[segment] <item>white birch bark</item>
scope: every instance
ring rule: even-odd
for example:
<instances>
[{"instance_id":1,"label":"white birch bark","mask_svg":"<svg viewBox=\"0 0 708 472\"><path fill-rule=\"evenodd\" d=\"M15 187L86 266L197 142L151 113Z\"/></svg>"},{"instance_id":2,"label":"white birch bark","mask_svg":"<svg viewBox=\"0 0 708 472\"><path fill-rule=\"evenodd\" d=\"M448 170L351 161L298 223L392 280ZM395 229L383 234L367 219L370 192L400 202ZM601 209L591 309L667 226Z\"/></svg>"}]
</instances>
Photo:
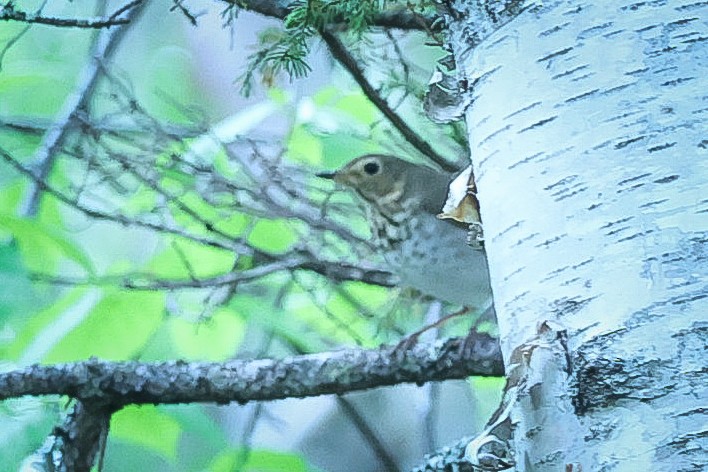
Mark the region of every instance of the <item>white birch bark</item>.
<instances>
[{"instance_id":1,"label":"white birch bark","mask_svg":"<svg viewBox=\"0 0 708 472\"><path fill-rule=\"evenodd\" d=\"M480 0L453 3L451 18L452 44L461 86L470 85L465 113L480 203L501 340L509 372L516 371L517 390L510 396L509 417L513 432L512 450L516 471L708 471L708 371L706 359L708 327L708 2L695 0L621 1L548 1L519 6L519 2L485 2ZM571 371L566 373L565 346L552 336L537 336L540 324L549 320L567 332ZM516 17L514 9L526 8Z\"/></svg>"}]
</instances>

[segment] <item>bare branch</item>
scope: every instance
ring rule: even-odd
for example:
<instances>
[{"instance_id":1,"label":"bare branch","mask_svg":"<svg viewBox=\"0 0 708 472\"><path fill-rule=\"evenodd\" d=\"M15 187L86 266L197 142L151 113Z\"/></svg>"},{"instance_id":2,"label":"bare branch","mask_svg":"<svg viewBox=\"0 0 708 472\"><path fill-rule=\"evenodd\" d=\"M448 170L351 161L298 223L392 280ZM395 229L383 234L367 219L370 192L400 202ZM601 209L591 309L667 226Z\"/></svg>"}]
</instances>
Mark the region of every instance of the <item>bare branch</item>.
<instances>
[{"instance_id":1,"label":"bare branch","mask_svg":"<svg viewBox=\"0 0 708 472\"><path fill-rule=\"evenodd\" d=\"M143 10L146 3L142 0L129 2L130 7L126 18L119 23L121 26L115 29L102 31L96 40L96 44L92 53L93 57L86 66L76 87L66 100L54 124L46 133L35 157L35 164L38 170L37 176L44 181L49 174L55 159L61 148L68 133L69 126L80 110L85 108L91 97L98 80L102 62L106 59L111 57L128 29L126 25L135 19ZM42 188L34 184L24 206L23 213L28 216L36 215L41 195ZM126 5L118 10L120 15L125 11Z\"/></svg>"},{"instance_id":2,"label":"bare branch","mask_svg":"<svg viewBox=\"0 0 708 472\"><path fill-rule=\"evenodd\" d=\"M231 285L236 283L249 281L260 278L275 272L301 267L307 260L298 254L287 258L282 258L250 269L207 278L191 278L183 280L165 279L155 279L151 274L131 274L83 279L79 278L57 277L46 274L32 274L32 278L37 281L60 285L81 286L85 285L96 286L119 286L128 289L151 291L158 290L176 290L192 288L211 288Z\"/></svg>"},{"instance_id":3,"label":"bare branch","mask_svg":"<svg viewBox=\"0 0 708 472\"><path fill-rule=\"evenodd\" d=\"M375 89L365 76L363 71L357 62L337 36L328 30L321 30L320 35L330 50L333 56L352 76L367 97L381 112L409 143L434 163L444 170L450 172L461 170L439 154L419 135L391 108L387 102Z\"/></svg>"},{"instance_id":4,"label":"bare branch","mask_svg":"<svg viewBox=\"0 0 708 472\"><path fill-rule=\"evenodd\" d=\"M159 279L150 274L128 274L113 276L81 278L77 278L38 273L31 274L31 278L36 281L55 285L78 286L119 286L127 289L151 291L158 290L171 290L210 288L232 285L241 282L245 282L257 279L278 271L300 269L308 270L319 273L334 281L358 281L381 286L396 286L397 278L389 272L372 268L364 268L332 261L312 260L309 253L300 252L285 256L281 256L277 259L268 259L265 264L250 269L207 278L171 279Z\"/></svg>"},{"instance_id":5,"label":"bare branch","mask_svg":"<svg viewBox=\"0 0 708 472\"><path fill-rule=\"evenodd\" d=\"M209 246L229 250L234 250L240 253L248 254L252 253L252 247L233 241L223 242L192 234L180 228L168 226L156 223L134 219L121 214L112 214L96 209L90 208L75 200L47 183L21 164L2 148L0 148L0 156L20 173L30 178L41 190L50 194L66 205L75 209L89 217L101 220L114 222L126 226L130 226L148 229L156 232L176 235Z\"/></svg>"},{"instance_id":6,"label":"bare branch","mask_svg":"<svg viewBox=\"0 0 708 472\"><path fill-rule=\"evenodd\" d=\"M32 28L32 24L28 24L13 37L8 40L0 51L0 72L2 72L2 64L5 56L10 49ZM40 14L46 5L49 0L43 0L39 7L35 10L35 14Z\"/></svg>"},{"instance_id":7,"label":"bare branch","mask_svg":"<svg viewBox=\"0 0 708 472\"><path fill-rule=\"evenodd\" d=\"M217 227L218 223L210 220L202 216L199 212L182 201L178 196L171 193L159 184L159 176L147 176L143 169L136 168L126 157L121 154L112 152L106 149L112 159L120 163L123 168L144 185L163 197L165 201L175 205L178 209L203 226L204 229L227 240L235 240L238 236L231 235L221 230Z\"/></svg>"},{"instance_id":8,"label":"bare branch","mask_svg":"<svg viewBox=\"0 0 708 472\"><path fill-rule=\"evenodd\" d=\"M44 191L52 195L60 201L92 218L118 223L125 226L133 226L152 230L157 232L176 235L209 246L234 251L240 254L252 254L266 261L277 262L273 256L234 240L219 241L189 233L183 229L130 218L120 214L111 214L95 209L87 207L41 180L4 150L0 147L0 156L20 173L30 178ZM384 286L394 286L397 282L397 278L389 272L378 269L324 261L307 252L301 252L310 256L300 260L294 268L310 270L320 274L334 281L359 281ZM76 285L97 285L96 280L68 279L46 277L40 274L37 279L59 284ZM167 289L172 288L188 288L187 283L181 287L173 287L174 281L152 281L157 285ZM136 283L131 288L142 289L140 282ZM202 286L216 286L213 280ZM221 284L228 284L239 280L225 280ZM148 284L143 287L149 289L159 288ZM199 284L198 280L190 283Z\"/></svg>"},{"instance_id":9,"label":"bare branch","mask_svg":"<svg viewBox=\"0 0 708 472\"><path fill-rule=\"evenodd\" d=\"M197 15L193 14L188 8L183 5L181 0L173 0L173 5L170 9L171 12L177 10L181 12L185 16L192 26L197 26L198 22L197 21Z\"/></svg>"},{"instance_id":10,"label":"bare branch","mask_svg":"<svg viewBox=\"0 0 708 472\"><path fill-rule=\"evenodd\" d=\"M342 393L411 382L421 384L426 382L465 378L472 375L503 376L502 356L497 340L485 334L476 334L474 339L454 338L429 344L418 344L406 352L389 347L372 350L353 349L298 356L282 359L239 360L222 363L172 361L162 362L111 362L94 359L82 362L56 365L34 365L24 369L0 374L0 400L28 395L67 395L82 401L108 405L189 403L194 402L241 403Z\"/></svg>"},{"instance_id":11,"label":"bare branch","mask_svg":"<svg viewBox=\"0 0 708 472\"><path fill-rule=\"evenodd\" d=\"M255 148L252 156L247 157L224 145L224 150L233 159L238 161L248 176L258 184L262 197L269 206L271 214L289 218L296 218L307 223L309 227L322 230L330 231L347 241L354 241L360 244L372 247L369 242L357 237L351 230L328 219L323 218L322 208L303 198L295 198L285 185L286 179L282 168L278 170L268 163L265 157L260 154Z\"/></svg>"},{"instance_id":12,"label":"bare branch","mask_svg":"<svg viewBox=\"0 0 708 472\"><path fill-rule=\"evenodd\" d=\"M114 13L109 16L109 19L116 19L127 11L129 11L145 1L146 0L133 0L118 8ZM129 18L130 22L135 18Z\"/></svg>"},{"instance_id":13,"label":"bare branch","mask_svg":"<svg viewBox=\"0 0 708 472\"><path fill-rule=\"evenodd\" d=\"M129 17L118 17L124 12L142 3L145 0L131 1L129 4L120 8L114 13L107 18L102 17L81 19L77 18L66 18L50 17L35 13L30 13L16 9L12 1L7 1L0 11L0 21L14 21L31 24L40 24L58 27L72 27L88 29L99 29L128 24L133 20Z\"/></svg>"},{"instance_id":14,"label":"bare branch","mask_svg":"<svg viewBox=\"0 0 708 472\"><path fill-rule=\"evenodd\" d=\"M340 263L334 263L321 260L310 260L301 266L301 268L313 271L322 275L333 281L359 281L381 286L392 287L398 285L398 277L386 271L374 268L368 268Z\"/></svg>"},{"instance_id":15,"label":"bare branch","mask_svg":"<svg viewBox=\"0 0 708 472\"><path fill-rule=\"evenodd\" d=\"M369 425L364 417L356 408L349 399L338 395L337 402L339 407L359 431L371 449L376 455L384 467L387 472L396 472L400 471L393 457L385 447L381 439Z\"/></svg>"},{"instance_id":16,"label":"bare branch","mask_svg":"<svg viewBox=\"0 0 708 472\"><path fill-rule=\"evenodd\" d=\"M86 117L81 117L80 120L72 121L66 125L69 131L74 131L81 128L87 129L92 132L103 133L108 133L112 135L131 135L143 137L153 133L153 131L136 125L131 125L123 123L117 124L106 124L89 121ZM0 128L3 128L33 135L40 135L46 133L54 124L48 120L36 117L30 118L19 117L11 118L4 118L0 117ZM198 137L204 133L204 130L196 127L184 126L169 124L161 124L165 133L176 138L183 139Z\"/></svg>"}]
</instances>

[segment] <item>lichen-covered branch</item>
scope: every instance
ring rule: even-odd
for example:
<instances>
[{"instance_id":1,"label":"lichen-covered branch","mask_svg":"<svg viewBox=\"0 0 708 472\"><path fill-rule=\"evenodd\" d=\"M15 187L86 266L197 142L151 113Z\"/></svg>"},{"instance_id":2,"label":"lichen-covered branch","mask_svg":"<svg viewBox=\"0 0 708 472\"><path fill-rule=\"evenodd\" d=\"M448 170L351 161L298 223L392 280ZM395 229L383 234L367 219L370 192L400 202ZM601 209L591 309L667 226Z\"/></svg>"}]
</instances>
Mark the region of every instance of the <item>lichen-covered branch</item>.
<instances>
[{"instance_id":1,"label":"lichen-covered branch","mask_svg":"<svg viewBox=\"0 0 708 472\"><path fill-rule=\"evenodd\" d=\"M43 470L50 470L78 472L87 472L91 470L96 460L97 455L101 455L108 433L111 415L114 410L111 406L98 403L86 403L77 401L61 425L54 428L52 434L48 436L42 449L35 453L33 462L44 466ZM99 459L99 471L101 469Z\"/></svg>"},{"instance_id":2,"label":"lichen-covered branch","mask_svg":"<svg viewBox=\"0 0 708 472\"><path fill-rule=\"evenodd\" d=\"M371 350L353 349L291 357L282 359L238 360L222 363L172 361L162 362L111 362L94 359L82 362L56 365L35 365L0 375L0 400L28 395L66 395L83 401L120 406L131 404L169 404L198 402L241 403L342 393L404 383L418 383L465 378L472 375L503 375L501 354L497 340L485 334L478 334L472 339L454 338L430 344L420 344L408 350L385 348Z\"/></svg>"}]
</instances>

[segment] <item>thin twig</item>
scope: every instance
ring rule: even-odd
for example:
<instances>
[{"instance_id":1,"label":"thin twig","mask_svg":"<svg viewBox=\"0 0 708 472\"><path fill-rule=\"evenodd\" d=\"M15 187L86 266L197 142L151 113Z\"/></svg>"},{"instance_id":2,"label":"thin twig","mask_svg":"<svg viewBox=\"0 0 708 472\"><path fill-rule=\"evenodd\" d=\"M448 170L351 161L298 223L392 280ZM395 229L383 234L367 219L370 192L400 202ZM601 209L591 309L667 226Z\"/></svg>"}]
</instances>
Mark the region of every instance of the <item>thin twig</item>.
<instances>
[{"instance_id":1,"label":"thin twig","mask_svg":"<svg viewBox=\"0 0 708 472\"><path fill-rule=\"evenodd\" d=\"M420 413L423 425L422 432L423 438L427 451L433 451L436 447L436 429L439 410L440 390L440 384L436 383L430 383L425 386L426 397L426 403ZM442 304L438 301L433 301L429 306L425 318L426 325L430 324L441 318L442 312ZM433 329L428 333L428 341L437 338L439 333L439 329Z\"/></svg>"},{"instance_id":2,"label":"thin twig","mask_svg":"<svg viewBox=\"0 0 708 472\"><path fill-rule=\"evenodd\" d=\"M12 2L7 2L0 11L0 21L15 21L30 24L39 24L57 27L71 27L89 29L101 29L129 24L134 18L130 16L123 18L118 18L121 14L143 2L144 0L131 1L128 5L121 7L115 12L107 18L103 17L79 19L80 18L61 18L44 16L38 13L29 13L16 9Z\"/></svg>"},{"instance_id":3,"label":"thin twig","mask_svg":"<svg viewBox=\"0 0 708 472\"><path fill-rule=\"evenodd\" d=\"M196 210L180 199L177 195L173 195L161 185L159 184L158 179L147 177L145 171L136 167L120 153L113 153L106 147L105 149L111 158L120 163L124 169L144 185L163 197L165 201L175 205L181 211L197 222L201 224L206 231L217 235L227 240L234 240L237 236L229 234L217 228L217 222L211 221L203 216Z\"/></svg>"},{"instance_id":4,"label":"thin twig","mask_svg":"<svg viewBox=\"0 0 708 472\"><path fill-rule=\"evenodd\" d=\"M252 442L254 433L257 425L265 412L265 403L259 402L254 404L249 416L245 422L244 429L240 439L240 449L231 470L234 472L241 472L248 463L252 452ZM266 333L266 337L259 351L258 358L262 358L269 352L275 335L273 329L268 329Z\"/></svg>"},{"instance_id":5,"label":"thin twig","mask_svg":"<svg viewBox=\"0 0 708 472\"><path fill-rule=\"evenodd\" d=\"M20 32L13 37L9 39L0 51L0 72L2 72L2 64L5 56L10 49L32 28L32 24L27 24ZM35 10L35 14L40 14L46 5L49 0L43 0L40 6Z\"/></svg>"},{"instance_id":6,"label":"thin twig","mask_svg":"<svg viewBox=\"0 0 708 472\"><path fill-rule=\"evenodd\" d=\"M326 304L322 304L320 308L337 329L345 333L355 342L357 346L361 346L365 343L360 334L355 331L350 324L341 319L326 306ZM293 274L293 281L306 293L307 293L312 301L313 305L318 306L318 301L313 290L310 288L305 286L301 278L297 277L297 274Z\"/></svg>"},{"instance_id":7,"label":"thin twig","mask_svg":"<svg viewBox=\"0 0 708 472\"><path fill-rule=\"evenodd\" d=\"M58 27L72 27L90 29L98 29L119 26L127 24L131 21L125 18L121 19L107 19L103 18L85 19L67 18L47 17L6 8L0 10L0 21L15 21L30 24L40 24Z\"/></svg>"},{"instance_id":8,"label":"thin twig","mask_svg":"<svg viewBox=\"0 0 708 472\"><path fill-rule=\"evenodd\" d=\"M251 254L267 261L275 261L274 256L257 250L241 242L232 240L222 242L192 234L182 229L134 219L120 214L111 214L84 206L39 178L10 155L4 149L0 148L0 156L20 173L28 177L44 191L52 195L64 204L79 211L89 217L101 220L114 222L126 226L140 227L160 233L173 234L212 247L233 251L239 254ZM374 268L359 267L353 265L324 261L319 258L304 258L298 268L318 273L334 281L361 281L382 286L395 286L398 282L398 278L386 271ZM82 284L82 280L72 280L69 284ZM96 285L92 281L86 280L84 284ZM61 279L57 279L54 283L61 283ZM140 289L139 284L132 288ZM44 280L49 281L47 276Z\"/></svg>"},{"instance_id":9,"label":"thin twig","mask_svg":"<svg viewBox=\"0 0 708 472\"><path fill-rule=\"evenodd\" d=\"M382 464L386 472L397 472L400 470L394 459L384 445L382 440L370 426L363 416L349 400L341 396L337 396L337 403L347 417L358 429L369 446L374 452Z\"/></svg>"},{"instance_id":10,"label":"thin twig","mask_svg":"<svg viewBox=\"0 0 708 472\"><path fill-rule=\"evenodd\" d=\"M353 241L365 245L369 245L369 243L356 236L350 229L336 223L329 219L322 219L321 208L304 199L294 198L284 186L285 179L283 175L275 175L276 167L268 165L266 158L259 153L254 146L253 153L247 157L228 148L224 143L220 143L229 157L239 162L248 176L259 185L262 195L272 209L274 214L282 217L299 219L307 223L309 227L329 231L348 241Z\"/></svg>"},{"instance_id":11,"label":"thin twig","mask_svg":"<svg viewBox=\"0 0 708 472\"><path fill-rule=\"evenodd\" d=\"M261 265L254 268L212 277L202 278L190 277L182 280L166 279L157 279L149 274L128 274L117 276L111 276L91 278L78 278L54 276L47 274L34 273L30 276L34 280L55 285L80 286L120 286L127 289L151 291L160 290L177 290L195 288L210 288L226 286L236 283L254 280L279 271L298 268L308 261L303 257L294 254L292 257L279 259L273 262Z\"/></svg>"},{"instance_id":12,"label":"thin twig","mask_svg":"<svg viewBox=\"0 0 708 472\"><path fill-rule=\"evenodd\" d=\"M109 16L109 19L113 20L115 19L127 11L137 6L146 0L133 0L118 8L114 13Z\"/></svg>"},{"instance_id":13,"label":"thin twig","mask_svg":"<svg viewBox=\"0 0 708 472\"><path fill-rule=\"evenodd\" d=\"M105 133L111 134L115 136L128 134L142 137L147 136L152 134L152 130L147 130L143 127L136 125L129 125L125 123L120 123L113 125L92 122L84 116L81 116L76 120L67 125L68 130L72 131L84 127L92 132ZM5 128L34 135L40 135L45 133L53 127L53 123L48 120L34 117L30 119L28 118L16 117L18 118L0 118L0 128ZM198 137L205 131L197 127L174 125L163 125L164 132L168 135L178 139L186 139Z\"/></svg>"},{"instance_id":14,"label":"thin twig","mask_svg":"<svg viewBox=\"0 0 708 472\"><path fill-rule=\"evenodd\" d=\"M275 259L270 256L265 263L254 268L213 277L178 279L164 279L156 278L151 274L130 273L112 276L96 277L76 277L58 276L42 273L34 273L30 275L34 281L61 286L120 286L127 289L142 291L195 289L228 286L236 283L250 281L279 271L301 269L316 272L334 281L358 281L381 286L394 286L397 282L396 277L387 272L374 269L368 269L333 261L312 260L308 254L302 253L295 253Z\"/></svg>"},{"instance_id":15,"label":"thin twig","mask_svg":"<svg viewBox=\"0 0 708 472\"><path fill-rule=\"evenodd\" d=\"M188 8L183 5L181 0L173 0L173 5L170 9L170 11L178 10L185 16L192 26L197 26L198 24L197 20L197 16L191 12Z\"/></svg>"},{"instance_id":16,"label":"thin twig","mask_svg":"<svg viewBox=\"0 0 708 472\"><path fill-rule=\"evenodd\" d=\"M444 170L450 172L461 170L439 154L420 136L392 109L384 98L380 96L365 76L364 72L345 46L336 35L323 28L320 34L333 56L352 76L367 97L384 115L409 143L430 160Z\"/></svg>"},{"instance_id":17,"label":"thin twig","mask_svg":"<svg viewBox=\"0 0 708 472\"><path fill-rule=\"evenodd\" d=\"M101 220L114 222L126 226L133 226L148 229L160 233L172 234L212 247L228 250L235 250L239 252L252 253L252 248L232 242L221 242L189 233L182 229L130 218L121 214L111 214L95 209L87 207L50 185L20 163L2 148L0 148L0 156L20 173L30 178L42 191L50 194L66 205L77 210L89 217Z\"/></svg>"},{"instance_id":18,"label":"thin twig","mask_svg":"<svg viewBox=\"0 0 708 472\"><path fill-rule=\"evenodd\" d=\"M35 165L38 171L37 175L41 180L45 180L53 167L54 161L68 134L69 126L79 110L84 109L90 100L100 75L101 62L106 59L112 57L125 34L128 29L127 25L138 17L148 2L142 1L135 4L117 28L101 31L98 36L91 59L81 74L81 78L74 90L66 100L53 126L47 131L34 159ZM33 216L37 212L42 190L39 186L33 185L22 211L25 216Z\"/></svg>"}]
</instances>

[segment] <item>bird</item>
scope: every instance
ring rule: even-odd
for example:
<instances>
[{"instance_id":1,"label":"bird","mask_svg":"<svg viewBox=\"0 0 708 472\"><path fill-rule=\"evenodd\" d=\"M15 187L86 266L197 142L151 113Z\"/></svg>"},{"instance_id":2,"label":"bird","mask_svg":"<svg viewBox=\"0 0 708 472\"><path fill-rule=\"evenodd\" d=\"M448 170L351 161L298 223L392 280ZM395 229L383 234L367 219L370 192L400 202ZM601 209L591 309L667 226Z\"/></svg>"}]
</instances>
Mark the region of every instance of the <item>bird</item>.
<instances>
[{"instance_id":1,"label":"bird","mask_svg":"<svg viewBox=\"0 0 708 472\"><path fill-rule=\"evenodd\" d=\"M486 255L482 245L471 246L467 244L468 225L449 219L441 219L440 214L447 198L448 188L452 175L390 155L368 154L356 158L334 172L319 172L318 177L329 179L351 189L364 201L374 246L380 250L389 270L400 278L400 285L412 288L440 300L485 313L492 309L492 299Z\"/></svg>"}]
</instances>

